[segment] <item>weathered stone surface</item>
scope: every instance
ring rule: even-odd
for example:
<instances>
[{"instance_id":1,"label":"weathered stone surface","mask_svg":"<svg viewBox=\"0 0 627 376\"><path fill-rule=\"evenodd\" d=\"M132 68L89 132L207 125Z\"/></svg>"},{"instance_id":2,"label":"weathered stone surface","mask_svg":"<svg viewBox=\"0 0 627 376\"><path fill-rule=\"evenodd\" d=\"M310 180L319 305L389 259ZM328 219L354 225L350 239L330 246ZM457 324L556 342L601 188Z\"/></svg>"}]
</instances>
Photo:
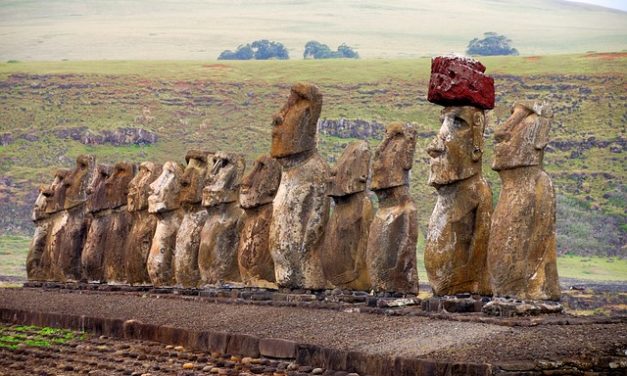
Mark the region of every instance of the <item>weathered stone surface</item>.
<instances>
[{"instance_id":1,"label":"weathered stone surface","mask_svg":"<svg viewBox=\"0 0 627 376\"><path fill-rule=\"evenodd\" d=\"M40 186L38 195L34 205L31 217L35 225L35 231L29 247L26 264L27 277L29 281L41 281L46 280L47 268L44 264L44 255L49 237L50 229L51 225L50 214L46 213L47 197L43 194L47 187Z\"/></svg>"},{"instance_id":2,"label":"weathered stone surface","mask_svg":"<svg viewBox=\"0 0 627 376\"><path fill-rule=\"evenodd\" d=\"M110 226L111 203L107 200L105 183L112 171L111 166L103 164L98 164L94 174L87 190L88 195L86 206L87 210L91 217L84 247L81 256L81 265L82 277L88 281L93 282L97 282L104 281L104 257Z\"/></svg>"},{"instance_id":3,"label":"weathered stone surface","mask_svg":"<svg viewBox=\"0 0 627 376\"><path fill-rule=\"evenodd\" d=\"M377 291L414 292L418 291L418 277L416 267L416 246L418 235L417 209L409 193L409 174L413 163L416 141L416 130L410 125L398 123L391 123L386 128L385 138L377 149L373 163L373 173L371 187L379 197L379 208L371 224L369 231L366 261L371 287Z\"/></svg>"},{"instance_id":4,"label":"weathered stone surface","mask_svg":"<svg viewBox=\"0 0 627 376\"><path fill-rule=\"evenodd\" d=\"M232 153L218 152L213 157L213 165L207 178L207 185L202 192L202 205L207 208L208 215L200 236L201 241L198 256L198 264L202 284L214 284L224 282L234 282L241 281L237 258L238 243L241 226L241 217L243 212L237 201L238 190L245 170L245 161L242 155Z\"/></svg>"},{"instance_id":5,"label":"weathered stone surface","mask_svg":"<svg viewBox=\"0 0 627 376\"><path fill-rule=\"evenodd\" d=\"M425 251L425 265L431 286L436 296L470 292L485 295L490 295L486 262L492 207L492 195L488 184L481 174L481 163L485 117L483 110L469 106L444 108L442 112L442 125L439 133L426 150L431 157L429 183L437 189L438 198L430 220Z\"/></svg>"},{"instance_id":6,"label":"weathered stone surface","mask_svg":"<svg viewBox=\"0 0 627 376\"><path fill-rule=\"evenodd\" d=\"M163 166L161 175L149 186L152 192L148 199L148 212L157 214L157 223L147 262L147 269L153 286L161 286L170 285L174 282L173 259L176 242L176 237L183 215L180 205L179 195L181 186L180 181L183 174L183 168L175 162L168 161Z\"/></svg>"},{"instance_id":7,"label":"weathered stone surface","mask_svg":"<svg viewBox=\"0 0 627 376\"><path fill-rule=\"evenodd\" d=\"M529 316L533 316L541 314L555 314L563 311L563 306L558 303L542 301L522 301L514 299L500 298L497 298L483 306L482 311L485 315L504 317Z\"/></svg>"},{"instance_id":8,"label":"weathered stone surface","mask_svg":"<svg viewBox=\"0 0 627 376\"><path fill-rule=\"evenodd\" d=\"M51 233L53 240L51 246L52 276L53 280L62 281L73 281L81 279L80 259L88 227L88 219L86 218L85 203L87 195L87 188L96 169L95 159L94 155L80 155L76 161L76 166L64 179L65 190L64 211L63 217L52 226Z\"/></svg>"},{"instance_id":9,"label":"weathered stone surface","mask_svg":"<svg viewBox=\"0 0 627 376\"><path fill-rule=\"evenodd\" d=\"M485 75L485 67L478 61L467 57L457 56L439 56L432 59L431 74L427 101L444 106L458 106L471 105L485 110L494 108L495 97L494 84L493 78Z\"/></svg>"},{"instance_id":10,"label":"weathered stone surface","mask_svg":"<svg viewBox=\"0 0 627 376\"><path fill-rule=\"evenodd\" d=\"M125 247L128 235L131 229L132 223L132 217L126 208L128 192L128 187L135 174L135 165L125 162L118 162L113 166L111 174L105 182L107 200L111 206L111 220L107 231L106 242L104 250L104 268L105 278L108 283L122 283L126 282L126 251Z\"/></svg>"},{"instance_id":11,"label":"weathered stone surface","mask_svg":"<svg viewBox=\"0 0 627 376\"><path fill-rule=\"evenodd\" d=\"M202 194L207 174L208 164L207 158L211 158L211 154L203 151L189 150L186 156L187 165L181 180L182 187L180 195L184 216L177 234L175 256L175 275L177 285L184 287L194 287L198 284L200 277L198 266L198 252L200 244L200 233L207 218L207 210L201 206Z\"/></svg>"},{"instance_id":12,"label":"weathered stone surface","mask_svg":"<svg viewBox=\"0 0 627 376\"><path fill-rule=\"evenodd\" d=\"M560 300L560 290L557 271L555 222L556 206L554 189L551 179L542 168L543 152L549 140L550 120L551 115L545 104L537 103L519 103L513 106L512 115L495 133L495 153L493 169L499 172L502 183L502 187L493 217L488 252L488 264L491 284L495 295L516 297L520 299L549 300Z\"/></svg>"},{"instance_id":13,"label":"weathered stone surface","mask_svg":"<svg viewBox=\"0 0 627 376\"><path fill-rule=\"evenodd\" d=\"M328 219L330 202L326 194L326 187L329 174L329 167L316 151L316 126L322 104L322 96L317 86L306 84L296 84L292 88L288 102L274 118L272 134L272 144L271 155L278 158L283 168L280 185L273 203L273 212L270 230L270 251L275 264L275 276L277 284L282 287L299 288L324 288L325 283L320 256L320 251L324 228Z\"/></svg>"},{"instance_id":14,"label":"weathered stone surface","mask_svg":"<svg viewBox=\"0 0 627 376\"><path fill-rule=\"evenodd\" d=\"M375 191L379 199L379 209L375 215L370 227L368 240L367 257L367 265L371 287L377 291L388 291L410 293L415 293L418 289L418 277L416 267L416 247L418 235L418 226L417 209L409 193L408 185L395 187Z\"/></svg>"},{"instance_id":15,"label":"weathered stone surface","mask_svg":"<svg viewBox=\"0 0 627 376\"><path fill-rule=\"evenodd\" d=\"M365 290L369 289L370 283L366 265L366 253L369 228L374 215L372 204L366 192L366 186L369 174L370 162L370 152L367 141L357 141L348 145L331 174L328 196L334 197L335 206L326 227L324 241L321 253L323 269L326 280L335 287L348 289Z\"/></svg>"},{"instance_id":16,"label":"weathered stone surface","mask_svg":"<svg viewBox=\"0 0 627 376\"><path fill-rule=\"evenodd\" d=\"M285 157L309 151L315 150L317 141L317 123L322 107L322 96L318 88L314 85L303 83L298 83L291 87L290 95L287 102L283 107L273 118L273 123L271 151L271 156L277 158Z\"/></svg>"},{"instance_id":17,"label":"weathered stone surface","mask_svg":"<svg viewBox=\"0 0 627 376\"><path fill-rule=\"evenodd\" d=\"M244 209L242 220L238 246L238 264L242 281L249 285L261 286L275 282L274 265L269 248L269 234L273 208L272 201L280 184L281 174L281 168L279 162L268 156L261 156L256 160L252 170L242 181L239 196L240 207Z\"/></svg>"},{"instance_id":18,"label":"weathered stone surface","mask_svg":"<svg viewBox=\"0 0 627 376\"><path fill-rule=\"evenodd\" d=\"M128 235L125 248L126 250L126 278L128 283L135 284L145 284L150 283L150 279L147 269L147 262L157 223L157 218L155 214L148 212L149 185L154 182L161 173L161 166L151 162L141 162L138 172L129 184L129 193L127 197L127 209L133 217L131 230Z\"/></svg>"}]
</instances>

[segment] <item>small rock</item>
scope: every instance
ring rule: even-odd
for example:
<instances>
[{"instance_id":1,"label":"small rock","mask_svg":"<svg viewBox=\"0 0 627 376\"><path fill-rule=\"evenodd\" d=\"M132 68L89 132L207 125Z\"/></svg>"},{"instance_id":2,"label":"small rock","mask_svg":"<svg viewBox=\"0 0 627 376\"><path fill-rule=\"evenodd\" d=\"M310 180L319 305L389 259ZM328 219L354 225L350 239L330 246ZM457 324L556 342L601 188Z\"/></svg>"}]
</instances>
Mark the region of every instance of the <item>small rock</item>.
<instances>
[{"instance_id":1,"label":"small rock","mask_svg":"<svg viewBox=\"0 0 627 376\"><path fill-rule=\"evenodd\" d=\"M184 369L192 369L194 368L194 364L192 363L184 363L182 367Z\"/></svg>"},{"instance_id":2,"label":"small rock","mask_svg":"<svg viewBox=\"0 0 627 376\"><path fill-rule=\"evenodd\" d=\"M212 367L209 372L215 374L217 374L220 370L220 368L214 367Z\"/></svg>"},{"instance_id":3,"label":"small rock","mask_svg":"<svg viewBox=\"0 0 627 376\"><path fill-rule=\"evenodd\" d=\"M183 351L185 350L183 346L177 346L173 348L175 349L173 350L178 351Z\"/></svg>"},{"instance_id":4,"label":"small rock","mask_svg":"<svg viewBox=\"0 0 627 376\"><path fill-rule=\"evenodd\" d=\"M202 370L204 372L210 372L213 367L208 365L208 366L203 367Z\"/></svg>"},{"instance_id":5,"label":"small rock","mask_svg":"<svg viewBox=\"0 0 627 376\"><path fill-rule=\"evenodd\" d=\"M298 365L294 363L290 363L287 367L288 370L296 370L300 367Z\"/></svg>"},{"instance_id":6,"label":"small rock","mask_svg":"<svg viewBox=\"0 0 627 376\"><path fill-rule=\"evenodd\" d=\"M166 350L174 349L174 346L172 345L168 345L166 346L165 347Z\"/></svg>"},{"instance_id":7,"label":"small rock","mask_svg":"<svg viewBox=\"0 0 627 376\"><path fill-rule=\"evenodd\" d=\"M319 375L323 373L324 371L324 369L320 368L315 368L310 372L315 375Z\"/></svg>"}]
</instances>

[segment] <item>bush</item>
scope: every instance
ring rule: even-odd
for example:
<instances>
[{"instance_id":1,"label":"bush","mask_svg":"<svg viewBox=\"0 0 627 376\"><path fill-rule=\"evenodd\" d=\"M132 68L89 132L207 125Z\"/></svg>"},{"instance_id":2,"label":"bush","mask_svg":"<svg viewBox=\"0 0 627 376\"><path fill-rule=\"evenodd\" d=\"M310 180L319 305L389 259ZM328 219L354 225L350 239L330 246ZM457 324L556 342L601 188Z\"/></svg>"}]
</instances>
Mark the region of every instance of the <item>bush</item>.
<instances>
[{"instance_id":1,"label":"bush","mask_svg":"<svg viewBox=\"0 0 627 376\"><path fill-rule=\"evenodd\" d=\"M328 45L321 43L317 41L308 41L305 46L305 50L303 56L306 59L319 59L342 58L351 58L358 59L360 55L349 46L344 43L339 46L338 47L337 51L332 51Z\"/></svg>"},{"instance_id":2,"label":"bush","mask_svg":"<svg viewBox=\"0 0 627 376\"><path fill-rule=\"evenodd\" d=\"M512 41L504 35L500 35L494 32L486 32L483 39L475 38L469 42L467 49L467 54L472 55L486 56L509 55L519 55L518 50L510 45Z\"/></svg>"},{"instance_id":3,"label":"bush","mask_svg":"<svg viewBox=\"0 0 627 376\"><path fill-rule=\"evenodd\" d=\"M258 60L264 60L273 59L286 60L290 58L287 50L282 43L266 40L256 40L250 44L240 45L236 51L226 50L219 55L218 60L249 60L253 59Z\"/></svg>"}]
</instances>

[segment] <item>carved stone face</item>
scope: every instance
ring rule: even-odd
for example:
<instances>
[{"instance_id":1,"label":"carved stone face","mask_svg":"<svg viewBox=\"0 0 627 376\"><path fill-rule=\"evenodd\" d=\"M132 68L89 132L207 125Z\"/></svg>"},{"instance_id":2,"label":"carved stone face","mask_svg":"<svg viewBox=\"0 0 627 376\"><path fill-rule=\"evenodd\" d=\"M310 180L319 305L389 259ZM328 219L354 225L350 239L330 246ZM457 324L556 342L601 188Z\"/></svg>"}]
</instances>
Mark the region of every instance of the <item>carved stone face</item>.
<instances>
[{"instance_id":1,"label":"carved stone face","mask_svg":"<svg viewBox=\"0 0 627 376\"><path fill-rule=\"evenodd\" d=\"M48 216L46 212L47 199L43 192L47 189L42 184L38 189L38 194L32 211L31 218L34 222L35 221L46 218Z\"/></svg>"},{"instance_id":2,"label":"carved stone face","mask_svg":"<svg viewBox=\"0 0 627 376\"><path fill-rule=\"evenodd\" d=\"M91 155L80 155L76 161L76 166L64 180L66 185L65 209L69 209L85 202L87 197L87 188L96 169L95 156Z\"/></svg>"},{"instance_id":3,"label":"carved stone face","mask_svg":"<svg viewBox=\"0 0 627 376\"><path fill-rule=\"evenodd\" d=\"M202 190L205 184L205 180L207 173L208 164L207 163L207 157L211 157L211 154L202 151L190 150L186 156L187 165L184 171L181 181L182 186L180 196L181 204L196 204L201 202L202 198Z\"/></svg>"},{"instance_id":4,"label":"carved stone face","mask_svg":"<svg viewBox=\"0 0 627 376\"><path fill-rule=\"evenodd\" d=\"M105 182L110 176L112 169L110 165L98 164L87 189L87 210L91 213L110 208L112 207L106 196L106 191Z\"/></svg>"},{"instance_id":5,"label":"carved stone face","mask_svg":"<svg viewBox=\"0 0 627 376\"><path fill-rule=\"evenodd\" d=\"M213 164L207 178L207 184L202 192L202 205L206 207L210 207L225 203L237 201L238 191L245 168L245 161L242 156L234 153L217 152L213 157Z\"/></svg>"},{"instance_id":6,"label":"carved stone face","mask_svg":"<svg viewBox=\"0 0 627 376\"><path fill-rule=\"evenodd\" d=\"M272 157L278 158L296 154L315 149L317 140L317 122L321 111L322 103L322 96L317 87L309 84L299 83L292 87L288 101L278 113L273 116L273 122L271 152Z\"/></svg>"},{"instance_id":7,"label":"carved stone face","mask_svg":"<svg viewBox=\"0 0 627 376\"><path fill-rule=\"evenodd\" d=\"M135 167L133 164L125 162L118 162L113 166L109 178L105 181L107 200L112 208L116 208L125 205L127 202L127 197L129 189L129 184L135 174Z\"/></svg>"},{"instance_id":8,"label":"carved stone face","mask_svg":"<svg viewBox=\"0 0 627 376\"><path fill-rule=\"evenodd\" d=\"M331 171L329 190L328 196L342 196L366 190L366 186L369 174L370 163L371 155L367 141L357 141L348 145L341 156L336 165Z\"/></svg>"},{"instance_id":9,"label":"carved stone face","mask_svg":"<svg viewBox=\"0 0 627 376\"><path fill-rule=\"evenodd\" d=\"M371 186L371 190L377 190L409 184L409 172L412 168L416 144L416 130L410 124L396 123L390 123L386 128L384 139L377 149L373 161L373 172Z\"/></svg>"},{"instance_id":10,"label":"carved stone face","mask_svg":"<svg viewBox=\"0 0 627 376\"><path fill-rule=\"evenodd\" d=\"M151 193L148 199L148 211L151 213L158 213L170 211L180 207L179 195L181 186L180 181L183 174L183 170L181 166L175 162L169 161L163 165L162 173L150 186Z\"/></svg>"},{"instance_id":11,"label":"carved stone face","mask_svg":"<svg viewBox=\"0 0 627 376\"><path fill-rule=\"evenodd\" d=\"M65 180L70 173L70 170L64 169L60 169L56 171L53 182L47 188L42 191L42 193L45 197L46 201L45 208L45 213L50 214L55 213L64 209L65 197L66 192L66 188Z\"/></svg>"},{"instance_id":12,"label":"carved stone face","mask_svg":"<svg viewBox=\"0 0 627 376\"><path fill-rule=\"evenodd\" d=\"M542 165L544 150L549 141L548 135L550 128L550 111L543 103L516 103L512 108L511 115L502 126L495 130L495 151L492 167L495 171L524 166Z\"/></svg>"},{"instance_id":13,"label":"carved stone face","mask_svg":"<svg viewBox=\"0 0 627 376\"><path fill-rule=\"evenodd\" d=\"M138 172L128 185L129 192L127 198L127 209L132 212L147 209L148 205L148 197L150 193L150 189L149 185L161 174L161 165L158 165L152 162L147 161L140 164Z\"/></svg>"},{"instance_id":14,"label":"carved stone face","mask_svg":"<svg viewBox=\"0 0 627 376\"><path fill-rule=\"evenodd\" d=\"M442 124L438 134L428 147L426 152L431 156L430 167L429 184L435 186L449 184L478 174L481 170L481 160L483 144L483 136L485 117L483 110L470 106L459 107L446 107L442 110L441 119Z\"/></svg>"},{"instance_id":15,"label":"carved stone face","mask_svg":"<svg viewBox=\"0 0 627 376\"><path fill-rule=\"evenodd\" d=\"M239 198L240 206L244 208L253 208L268 203L272 202L280 184L281 176L281 166L277 160L266 155L258 158L255 162L252 170L248 175L243 178L239 193Z\"/></svg>"}]
</instances>

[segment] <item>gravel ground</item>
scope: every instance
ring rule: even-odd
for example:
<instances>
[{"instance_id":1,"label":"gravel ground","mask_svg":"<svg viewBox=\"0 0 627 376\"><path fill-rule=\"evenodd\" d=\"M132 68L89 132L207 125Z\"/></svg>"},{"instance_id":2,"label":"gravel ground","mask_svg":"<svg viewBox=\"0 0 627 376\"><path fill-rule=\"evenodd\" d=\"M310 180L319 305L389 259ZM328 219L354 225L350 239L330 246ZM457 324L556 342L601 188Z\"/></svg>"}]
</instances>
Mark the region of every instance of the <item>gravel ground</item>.
<instances>
[{"instance_id":1,"label":"gravel ground","mask_svg":"<svg viewBox=\"0 0 627 376\"><path fill-rule=\"evenodd\" d=\"M66 292L13 289L0 289L0 307L27 310L124 319L135 319L143 322L180 327L197 330L223 331L248 334L263 338L279 338L344 350L352 349L369 353L399 356L420 356L436 350L457 344L474 342L500 332L507 331L506 327L477 323L453 322L429 319L425 317L389 316L287 307L272 307L224 304L166 299L150 296L127 296L107 294L83 294Z\"/></svg>"},{"instance_id":2,"label":"gravel ground","mask_svg":"<svg viewBox=\"0 0 627 376\"><path fill-rule=\"evenodd\" d=\"M251 334L261 338L279 338L344 350L349 349L374 354L410 357L424 357L450 361L499 363L513 361L557 360L609 356L625 356L627 349L627 320L604 324L590 322L578 325L540 325L532 327L511 327L478 323L442 320L411 316L388 316L301 308L222 304L145 296L105 294L82 294L77 292L18 289L0 289L0 307L26 310L123 319L135 319L144 322L192 329Z\"/></svg>"}]
</instances>

